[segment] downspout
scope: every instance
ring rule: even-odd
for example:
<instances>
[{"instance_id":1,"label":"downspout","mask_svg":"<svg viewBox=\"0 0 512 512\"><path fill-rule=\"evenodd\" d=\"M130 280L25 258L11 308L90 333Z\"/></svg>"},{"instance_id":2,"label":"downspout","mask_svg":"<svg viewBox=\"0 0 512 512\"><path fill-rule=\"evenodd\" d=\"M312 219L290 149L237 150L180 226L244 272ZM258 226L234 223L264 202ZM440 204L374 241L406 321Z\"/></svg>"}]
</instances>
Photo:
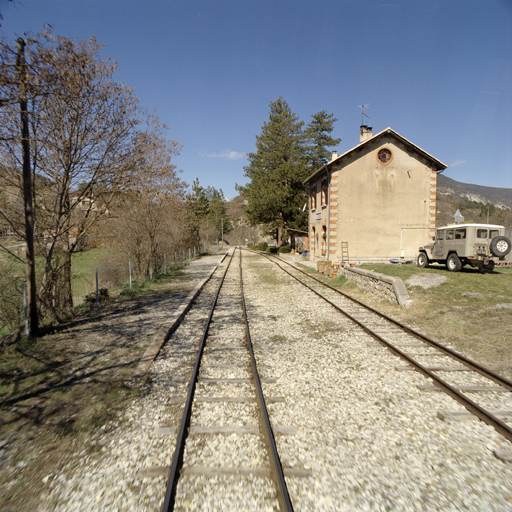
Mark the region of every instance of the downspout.
<instances>
[{"instance_id":1,"label":"downspout","mask_svg":"<svg viewBox=\"0 0 512 512\"><path fill-rule=\"evenodd\" d=\"M327 251L326 253L327 257L327 261L329 261L330 257L330 223L331 218L330 214L331 198L331 178L330 173L331 167L327 167L327 183L328 187L327 202L328 209L327 220Z\"/></svg>"}]
</instances>

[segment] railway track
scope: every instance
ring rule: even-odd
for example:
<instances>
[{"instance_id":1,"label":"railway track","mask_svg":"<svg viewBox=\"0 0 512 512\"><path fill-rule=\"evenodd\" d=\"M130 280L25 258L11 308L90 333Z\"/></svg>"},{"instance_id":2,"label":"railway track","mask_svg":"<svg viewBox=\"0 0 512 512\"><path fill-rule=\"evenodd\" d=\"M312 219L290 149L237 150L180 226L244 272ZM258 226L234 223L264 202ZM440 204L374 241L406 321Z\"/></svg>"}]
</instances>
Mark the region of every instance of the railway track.
<instances>
[{"instance_id":1,"label":"railway track","mask_svg":"<svg viewBox=\"0 0 512 512\"><path fill-rule=\"evenodd\" d=\"M218 508L220 502L229 508L229 498L238 507L245 502L247 509L261 509L262 505L271 510L293 511L267 410L250 335L243 291L241 250L234 250L221 279L198 346L178 433L163 505L162 512L180 509ZM233 483L225 487L222 482L234 477L240 479L239 496L233 496ZM278 398L267 397L267 402L282 401Z\"/></svg>"},{"instance_id":2,"label":"railway track","mask_svg":"<svg viewBox=\"0 0 512 512\"><path fill-rule=\"evenodd\" d=\"M439 421L438 411L467 411L446 394L430 390L440 388L394 357L387 345L315 294L324 295L361 323L436 374L453 378L452 387L469 395L487 410L509 411L512 401L506 387L437 352L431 345L400 331L392 324L382 328L380 318L352 303L280 261L281 266L317 291L309 291L266 258L243 251L243 293L240 285L239 254L235 255L226 274L227 258L219 263L216 257L195 266L202 289L191 307L188 298L173 315L187 305L187 311L142 380L143 392L114 423L103 426L93 439L95 450L83 450L56 476L50 476L50 494L41 510L50 511L126 510L135 511L161 510L167 489L166 508L183 512L191 510L261 510L273 512L281 507L261 424L246 338L252 338L265 398L291 502L296 511L382 510L425 511L450 510L511 510L512 497L512 461L509 442L493 428L483 422ZM203 343L203 356L196 378L188 426L181 429L182 415L196 364L199 347ZM169 477L179 430L185 433L181 461L176 466L177 480ZM250 334L243 319L242 309L248 311ZM451 365L450 371L431 369ZM209 328L205 329L208 316L213 312Z\"/></svg>"},{"instance_id":3,"label":"railway track","mask_svg":"<svg viewBox=\"0 0 512 512\"><path fill-rule=\"evenodd\" d=\"M275 257L264 255L284 272L299 282L357 325L361 334L369 336L378 344L385 347L406 362L407 366L396 368L404 371L415 370L432 380L432 384L421 386L424 391L442 390L466 408L469 413L474 415L495 429L509 441L512 441L512 408L498 408L505 401L501 398L504 393L509 400L512 395L512 382L451 349L349 296L291 264ZM466 415L460 412L440 411L439 418L449 420L466 419Z\"/></svg>"}]
</instances>

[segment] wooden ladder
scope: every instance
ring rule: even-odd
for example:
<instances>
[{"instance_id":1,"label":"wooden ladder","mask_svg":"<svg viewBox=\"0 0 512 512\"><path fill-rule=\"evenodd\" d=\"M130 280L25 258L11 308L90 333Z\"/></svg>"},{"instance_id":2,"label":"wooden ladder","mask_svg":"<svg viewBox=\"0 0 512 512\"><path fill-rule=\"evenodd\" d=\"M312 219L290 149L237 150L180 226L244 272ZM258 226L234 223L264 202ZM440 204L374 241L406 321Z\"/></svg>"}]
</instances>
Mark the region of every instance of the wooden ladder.
<instances>
[{"instance_id":1,"label":"wooden ladder","mask_svg":"<svg viewBox=\"0 0 512 512\"><path fill-rule=\"evenodd\" d=\"M341 244L342 254L342 262L349 263L349 257L348 242L343 242L342 240Z\"/></svg>"}]
</instances>

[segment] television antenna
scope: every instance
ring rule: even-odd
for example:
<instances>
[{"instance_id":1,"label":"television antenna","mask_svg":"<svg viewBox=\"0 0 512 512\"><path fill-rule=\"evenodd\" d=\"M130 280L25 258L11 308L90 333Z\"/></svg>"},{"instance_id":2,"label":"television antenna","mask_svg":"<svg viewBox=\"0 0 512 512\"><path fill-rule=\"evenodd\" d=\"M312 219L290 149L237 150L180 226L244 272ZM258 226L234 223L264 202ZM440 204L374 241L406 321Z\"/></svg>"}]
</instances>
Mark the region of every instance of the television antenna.
<instances>
[{"instance_id":1,"label":"television antenna","mask_svg":"<svg viewBox=\"0 0 512 512\"><path fill-rule=\"evenodd\" d=\"M361 108L362 112L362 120L361 125L364 125L364 117L366 117L369 119L371 119L364 111L369 108L369 103L367 104L363 104L358 106L358 108Z\"/></svg>"}]
</instances>

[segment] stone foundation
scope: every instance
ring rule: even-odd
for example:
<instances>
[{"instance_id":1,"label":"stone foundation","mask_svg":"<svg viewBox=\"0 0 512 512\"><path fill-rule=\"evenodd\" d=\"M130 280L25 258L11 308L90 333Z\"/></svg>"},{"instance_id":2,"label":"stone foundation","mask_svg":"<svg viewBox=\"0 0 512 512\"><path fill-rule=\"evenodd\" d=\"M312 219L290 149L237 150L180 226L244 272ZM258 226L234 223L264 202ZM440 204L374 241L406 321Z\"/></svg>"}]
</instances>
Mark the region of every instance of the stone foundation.
<instances>
[{"instance_id":1,"label":"stone foundation","mask_svg":"<svg viewBox=\"0 0 512 512\"><path fill-rule=\"evenodd\" d=\"M409 298L407 290L402 280L371 271L347 266L342 266L338 271L339 274L343 274L350 280L354 281L358 286L367 290L374 294L396 303L404 307L408 307L412 302Z\"/></svg>"}]
</instances>

